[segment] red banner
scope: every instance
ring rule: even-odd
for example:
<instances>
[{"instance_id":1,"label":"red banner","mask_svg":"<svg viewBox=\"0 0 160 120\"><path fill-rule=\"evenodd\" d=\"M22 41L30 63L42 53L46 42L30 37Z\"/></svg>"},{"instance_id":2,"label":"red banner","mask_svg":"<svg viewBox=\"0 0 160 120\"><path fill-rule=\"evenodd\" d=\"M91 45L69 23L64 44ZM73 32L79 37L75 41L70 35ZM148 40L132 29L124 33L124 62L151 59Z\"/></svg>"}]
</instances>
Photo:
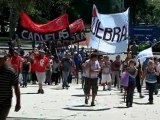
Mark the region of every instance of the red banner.
<instances>
[{"instance_id":1,"label":"red banner","mask_svg":"<svg viewBox=\"0 0 160 120\"><path fill-rule=\"evenodd\" d=\"M82 19L79 19L77 20L71 24L69 26L71 35L73 33L84 31L85 29L84 23Z\"/></svg>"},{"instance_id":2,"label":"red banner","mask_svg":"<svg viewBox=\"0 0 160 120\"><path fill-rule=\"evenodd\" d=\"M65 29L69 26L68 16L69 15L65 14L51 21L44 24L37 24L32 21L28 15L24 12L21 13L21 18L20 22L21 26L28 30L32 32L43 33L49 33L54 32Z\"/></svg>"}]
</instances>

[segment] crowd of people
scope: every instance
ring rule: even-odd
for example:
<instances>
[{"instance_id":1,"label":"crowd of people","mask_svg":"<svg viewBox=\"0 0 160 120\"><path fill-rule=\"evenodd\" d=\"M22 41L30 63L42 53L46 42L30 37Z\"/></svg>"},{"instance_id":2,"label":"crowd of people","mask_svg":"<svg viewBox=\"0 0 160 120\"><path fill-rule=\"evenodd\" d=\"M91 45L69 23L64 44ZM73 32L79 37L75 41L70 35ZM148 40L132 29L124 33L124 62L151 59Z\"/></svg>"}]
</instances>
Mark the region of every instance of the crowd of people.
<instances>
[{"instance_id":1,"label":"crowd of people","mask_svg":"<svg viewBox=\"0 0 160 120\"><path fill-rule=\"evenodd\" d=\"M62 83L62 89L67 89L71 86L68 84L72 83L73 76L77 77L77 81L81 81L85 96L85 104L88 104L90 93L91 88L92 90L92 97L91 106L95 106L95 100L97 93L99 84L103 86L103 91L111 91L114 86L121 92L125 91L126 97L126 107L132 107L133 101L133 96L136 86L138 91L140 98L143 98L142 91L143 82L145 81L146 85L146 88L149 92L149 104L153 104L153 93L158 94L158 89L160 81L160 68L159 59L155 57L153 58L147 58L142 64L139 60L135 59L137 52L128 52L127 56L125 60L121 59L121 55L116 56L115 60L110 59L109 55L101 55L96 51L86 51L83 47L79 50L75 47L72 49L63 48L62 50L55 49L54 54L41 47L38 48L34 48L34 50L25 54L20 54L17 50L6 52L4 52L4 57L3 57L5 65L9 66L15 75L13 75L12 85L17 87L18 83L24 88L27 87L28 82L32 82L32 84L38 84L39 88L37 92L39 94L44 94L43 84L53 85L53 84L57 85ZM20 105L17 105L17 111L20 109ZM0 71L0 78L3 77ZM19 94L17 94L17 98L19 98ZM16 83L16 76L18 81ZM19 99L16 100L19 101Z\"/></svg>"}]
</instances>

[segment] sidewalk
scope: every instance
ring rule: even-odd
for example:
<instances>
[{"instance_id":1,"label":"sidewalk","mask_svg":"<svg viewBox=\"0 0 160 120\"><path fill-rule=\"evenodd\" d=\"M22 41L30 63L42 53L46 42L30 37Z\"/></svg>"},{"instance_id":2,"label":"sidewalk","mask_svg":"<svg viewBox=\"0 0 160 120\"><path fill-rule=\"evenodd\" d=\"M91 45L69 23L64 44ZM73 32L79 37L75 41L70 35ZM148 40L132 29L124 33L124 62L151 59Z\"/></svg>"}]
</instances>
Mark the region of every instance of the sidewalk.
<instances>
[{"instance_id":1,"label":"sidewalk","mask_svg":"<svg viewBox=\"0 0 160 120\"><path fill-rule=\"evenodd\" d=\"M94 107L90 107L90 103L89 101L89 105L85 105L84 102L84 95L80 85L73 84L68 90L64 89L63 91L61 87L62 86L44 86L45 93L44 95L40 94L36 94L37 92L38 86L36 85L30 85L26 88L21 88L22 105L22 109L17 113L14 112L15 98L13 98L13 105L9 115L9 118L6 120L62 120L107 120L105 119L112 120L152 120L150 119L156 120L160 120L159 115L160 117L160 96L154 96L155 100L153 105L147 105L148 99L148 93L145 93L145 98L141 99L139 98L138 93L135 93L134 99L134 103L132 108L126 108L125 105L123 98L123 94L118 91L117 91L114 87L112 91L102 91L102 87L99 87L98 95L96 101L96 106Z\"/></svg>"}]
</instances>

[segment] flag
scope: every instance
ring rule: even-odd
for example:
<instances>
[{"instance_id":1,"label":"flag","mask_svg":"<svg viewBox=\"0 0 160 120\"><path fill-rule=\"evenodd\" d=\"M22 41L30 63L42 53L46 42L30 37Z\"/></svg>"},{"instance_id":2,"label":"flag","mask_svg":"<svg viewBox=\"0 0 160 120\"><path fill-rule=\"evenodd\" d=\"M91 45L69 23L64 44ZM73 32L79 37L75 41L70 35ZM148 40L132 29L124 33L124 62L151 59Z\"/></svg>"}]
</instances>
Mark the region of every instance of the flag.
<instances>
[{"instance_id":1,"label":"flag","mask_svg":"<svg viewBox=\"0 0 160 120\"><path fill-rule=\"evenodd\" d=\"M150 58L148 57L153 57L153 54L151 46L150 48L144 50L139 53L136 58L142 60L140 59Z\"/></svg>"},{"instance_id":2,"label":"flag","mask_svg":"<svg viewBox=\"0 0 160 120\"><path fill-rule=\"evenodd\" d=\"M21 15L19 22L19 25L17 29L17 32L20 38L26 40L34 40L39 41L56 40L65 40L70 38L69 23L68 19L68 15L66 14L63 15L51 21L44 24L38 24L32 21L28 15L24 12L22 12Z\"/></svg>"},{"instance_id":3,"label":"flag","mask_svg":"<svg viewBox=\"0 0 160 120\"><path fill-rule=\"evenodd\" d=\"M70 31L70 33L74 33L84 31L85 29L84 23L82 19L79 19L77 20L71 24L69 25Z\"/></svg>"},{"instance_id":4,"label":"flag","mask_svg":"<svg viewBox=\"0 0 160 120\"><path fill-rule=\"evenodd\" d=\"M98 11L95 5L93 7L92 15L93 13L91 28L90 38L90 42L89 46L93 48L106 53L110 53L114 54L118 53L122 53L126 51L127 51L128 45L128 10L122 13L110 14L102 14L98 13Z\"/></svg>"},{"instance_id":5,"label":"flag","mask_svg":"<svg viewBox=\"0 0 160 120\"><path fill-rule=\"evenodd\" d=\"M24 12L21 13L21 18L20 22L21 26L25 28L26 29L30 30L32 32L44 33L48 33L57 31L62 30L68 27L69 25L68 16L69 15L65 14L51 21L44 24L37 24L32 21L28 15Z\"/></svg>"},{"instance_id":6,"label":"flag","mask_svg":"<svg viewBox=\"0 0 160 120\"><path fill-rule=\"evenodd\" d=\"M73 22L73 23L69 25L70 30L70 34L71 38L66 40L61 40L53 41L53 46L56 47L68 46L69 45L80 42L87 40L86 39L85 30L84 32L85 28L84 23L82 19L79 19Z\"/></svg>"}]
</instances>

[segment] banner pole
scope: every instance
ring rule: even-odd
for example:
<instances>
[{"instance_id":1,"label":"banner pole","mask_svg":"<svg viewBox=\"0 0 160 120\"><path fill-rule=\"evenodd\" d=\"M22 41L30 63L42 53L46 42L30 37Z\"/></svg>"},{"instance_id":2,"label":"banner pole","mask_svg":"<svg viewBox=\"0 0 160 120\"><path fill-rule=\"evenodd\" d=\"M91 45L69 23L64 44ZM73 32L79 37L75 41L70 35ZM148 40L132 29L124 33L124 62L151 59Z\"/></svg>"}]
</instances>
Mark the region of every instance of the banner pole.
<instances>
[{"instance_id":1,"label":"banner pole","mask_svg":"<svg viewBox=\"0 0 160 120\"><path fill-rule=\"evenodd\" d=\"M130 50L130 40L129 31L130 21L129 23L130 19L129 20L130 12L130 7L128 10L128 45L127 54L129 54ZM133 56L132 55L132 57L133 57Z\"/></svg>"}]
</instances>

